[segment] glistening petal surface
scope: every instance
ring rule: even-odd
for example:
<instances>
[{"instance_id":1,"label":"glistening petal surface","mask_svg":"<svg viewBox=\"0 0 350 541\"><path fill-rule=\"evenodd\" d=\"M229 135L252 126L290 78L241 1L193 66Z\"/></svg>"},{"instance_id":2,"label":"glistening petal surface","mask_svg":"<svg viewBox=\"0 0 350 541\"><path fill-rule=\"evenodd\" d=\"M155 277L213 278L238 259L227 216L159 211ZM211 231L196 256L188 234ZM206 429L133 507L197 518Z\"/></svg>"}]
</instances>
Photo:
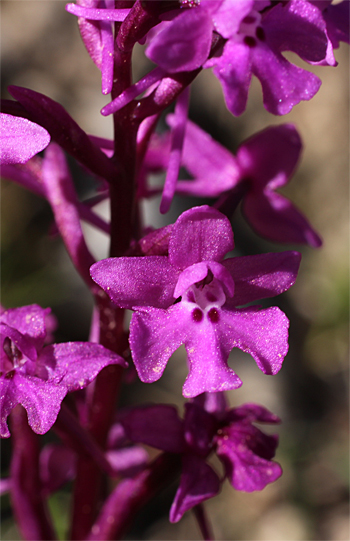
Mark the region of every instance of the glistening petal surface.
<instances>
[{"instance_id":1,"label":"glistening petal surface","mask_svg":"<svg viewBox=\"0 0 350 541\"><path fill-rule=\"evenodd\" d=\"M162 375L169 358L184 341L186 335L185 322L182 316L183 310L179 303L166 310L151 308L146 308L133 314L130 326L130 343L133 360L141 381L151 383L158 380Z\"/></svg>"},{"instance_id":2,"label":"glistening petal surface","mask_svg":"<svg viewBox=\"0 0 350 541\"><path fill-rule=\"evenodd\" d=\"M301 259L301 254L293 251L288 251L277 253L269 253L231 258L224 260L221 264L230 272L235 284L235 290L233 298L228 300L229 305L238 306L254 301L275 296L282 293L290 288L295 282Z\"/></svg>"},{"instance_id":3,"label":"glistening petal surface","mask_svg":"<svg viewBox=\"0 0 350 541\"><path fill-rule=\"evenodd\" d=\"M93 265L90 270L93 280L105 290L113 302L121 307L128 308L135 306L153 306L163 308L168 307L173 301L173 294L177 279L180 272L172 266L166 256L147 256L145 257L129 257L111 258L99 261Z\"/></svg>"},{"instance_id":4,"label":"glistening petal surface","mask_svg":"<svg viewBox=\"0 0 350 541\"><path fill-rule=\"evenodd\" d=\"M0 164L14 164L19 163L23 164L39 152L46 148L50 141L50 136L46 129L24 118L18 117L3 113L0 113Z\"/></svg>"},{"instance_id":5,"label":"glistening petal surface","mask_svg":"<svg viewBox=\"0 0 350 541\"><path fill-rule=\"evenodd\" d=\"M67 343L55 344L45 347L41 353L38 362L46 367L50 367L52 371L49 375L49 381L65 386L68 391L72 391L86 387L97 375L104 367L110 364L117 364L125 368L128 366L126 362L123 358L98 344L83 342L69 342Z\"/></svg>"},{"instance_id":6,"label":"glistening petal surface","mask_svg":"<svg viewBox=\"0 0 350 541\"><path fill-rule=\"evenodd\" d=\"M172 265L180 269L184 269L195 263L206 261L215 261L220 262L224 257L234 246L232 229L229 220L222 214L218 211L206 205L199 207L195 207L181 214L175 223L172 232L169 242L169 259Z\"/></svg>"},{"instance_id":7,"label":"glistening petal surface","mask_svg":"<svg viewBox=\"0 0 350 541\"><path fill-rule=\"evenodd\" d=\"M252 309L232 311L224 310L221 311L221 323L222 333L226 334L227 340L231 345L231 347L236 347L250 354L254 359L259 367L264 373L269 375L276 374L280 369L288 350L288 333L289 321L283 312L278 307L272 307L265 310L252 310Z\"/></svg>"}]
</instances>

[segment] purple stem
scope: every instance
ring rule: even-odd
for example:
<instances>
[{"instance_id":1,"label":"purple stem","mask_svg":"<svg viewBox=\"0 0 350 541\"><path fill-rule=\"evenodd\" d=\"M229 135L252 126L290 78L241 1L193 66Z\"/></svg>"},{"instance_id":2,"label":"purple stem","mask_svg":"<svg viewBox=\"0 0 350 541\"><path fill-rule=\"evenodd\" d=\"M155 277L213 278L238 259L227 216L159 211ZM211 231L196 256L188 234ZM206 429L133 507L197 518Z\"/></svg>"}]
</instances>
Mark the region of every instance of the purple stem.
<instances>
[{"instance_id":1,"label":"purple stem","mask_svg":"<svg viewBox=\"0 0 350 541\"><path fill-rule=\"evenodd\" d=\"M122 256L128 249L133 235L136 212L136 185L135 176L137 123L132 121L134 105L130 104L114 115L115 130L114 147L115 152L111 161L118 163L118 172L110 186L111 216L111 237L110 256ZM96 517L96 510L102 485L101 471L90 457L79 456L74 494L71 540L86 538ZM89 418L89 431L99 446L105 450L107 434L114 417L116 399L118 394L123 370L118 365L111 365L102 370L95 380ZM128 346L124 331L124 310L114 307L105 293L101 290L97 293L96 300L100 316L100 343L109 349L122 355ZM112 92L112 99L131 85L131 53L122 53L115 45L114 58L114 72L119 75L114 81ZM124 2L118 2L116 7L125 8ZM119 23L116 23L116 35Z\"/></svg>"},{"instance_id":2,"label":"purple stem","mask_svg":"<svg viewBox=\"0 0 350 541\"><path fill-rule=\"evenodd\" d=\"M13 451L12 459L10 468L11 484L11 490L10 494L15 518L23 538L29 541L55 540L56 538L50 518L46 502L42 495L42 489L39 472L39 457L40 451L39 440L39 436L32 431L28 424L26 412L22 406L17 406L12 411L10 417Z\"/></svg>"},{"instance_id":3,"label":"purple stem","mask_svg":"<svg viewBox=\"0 0 350 541\"><path fill-rule=\"evenodd\" d=\"M214 537L211 526L203 504L199 504L192 509L194 513L202 535L204 541L214 541Z\"/></svg>"},{"instance_id":4,"label":"purple stem","mask_svg":"<svg viewBox=\"0 0 350 541\"><path fill-rule=\"evenodd\" d=\"M170 484L177 476L180 470L181 463L179 455L164 453L157 458L144 470L132 479L128 479L122 480L110 495L103 506L88 538L89 541L107 541L116 539L120 539L127 530L139 509L155 496L158 492Z\"/></svg>"},{"instance_id":5,"label":"purple stem","mask_svg":"<svg viewBox=\"0 0 350 541\"><path fill-rule=\"evenodd\" d=\"M110 476L117 476L119 472L115 472L105 456L101 448L97 444L88 431L83 427L65 404L62 404L61 409L54 426L54 429L63 441L67 442L71 448L81 455L85 455L91 457L101 470L105 472Z\"/></svg>"},{"instance_id":6,"label":"purple stem","mask_svg":"<svg viewBox=\"0 0 350 541\"><path fill-rule=\"evenodd\" d=\"M146 2L139 0L136 1L125 20L120 27L117 38L117 44L120 50L124 52L128 52L132 50L134 45L144 37L150 29L160 22L159 17L160 13L169 8L169 2L149 0Z\"/></svg>"},{"instance_id":7,"label":"purple stem","mask_svg":"<svg viewBox=\"0 0 350 541\"><path fill-rule=\"evenodd\" d=\"M77 206L79 213L80 218L86 222L89 223L102 231L107 234L110 234L110 224L108 223L102 218L97 214L93 212L90 208L83 203L77 202Z\"/></svg>"}]
</instances>

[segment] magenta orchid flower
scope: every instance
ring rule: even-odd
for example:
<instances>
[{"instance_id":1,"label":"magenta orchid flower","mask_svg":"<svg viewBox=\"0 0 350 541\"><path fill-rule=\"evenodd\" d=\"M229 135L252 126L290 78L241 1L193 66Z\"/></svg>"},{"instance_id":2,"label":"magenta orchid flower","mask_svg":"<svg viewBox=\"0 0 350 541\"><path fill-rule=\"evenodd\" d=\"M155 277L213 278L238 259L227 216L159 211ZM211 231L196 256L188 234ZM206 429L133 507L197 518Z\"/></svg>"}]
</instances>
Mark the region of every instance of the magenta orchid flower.
<instances>
[{"instance_id":1,"label":"magenta orchid flower","mask_svg":"<svg viewBox=\"0 0 350 541\"><path fill-rule=\"evenodd\" d=\"M47 147L50 141L50 136L46 129L25 118L18 117L8 114L0 113L0 164L23 164Z\"/></svg>"},{"instance_id":2,"label":"magenta orchid flower","mask_svg":"<svg viewBox=\"0 0 350 541\"><path fill-rule=\"evenodd\" d=\"M271 113L280 115L288 113L300 100L310 100L318 90L321 83L318 77L294 65L285 59L281 53L288 50L297 53L305 62L335 65L331 44L328 38L326 25L321 10L315 5L303 0L291 0L285 4L272 6L250 0L212 2L204 0L199 7L184 11L152 36L146 54L152 60L167 73L193 70L201 66L205 68L214 67L214 73L222 84L227 107L236 116L244 113L252 74L260 80L263 91L265 108ZM224 40L222 54L208 59L214 29Z\"/></svg>"},{"instance_id":3,"label":"magenta orchid flower","mask_svg":"<svg viewBox=\"0 0 350 541\"><path fill-rule=\"evenodd\" d=\"M219 492L222 481L226 478L236 490L250 492L264 489L266 485L278 479L282 473L280 465L272 460L278 444L278 436L265 434L252 423L278 423L280 419L261 406L254 404L246 404L231 410L225 407L225 400L219 392L218 395L202 395L193 401L185 404L185 412L184 421L179 418L175 407L168 405L153 405L133 409L122 421L128 436L134 442L147 444L163 451L180 454L182 459L182 469L180 483L170 510L170 522L178 522L186 511L214 496ZM215 452L223 464L225 474L222 480L207 462L208 457Z\"/></svg>"},{"instance_id":4,"label":"magenta orchid flower","mask_svg":"<svg viewBox=\"0 0 350 541\"><path fill-rule=\"evenodd\" d=\"M171 229L167 256L127 257L111 258L95 263L91 268L91 276L107 293L116 305L134 310L130 327L130 344L133 359L141 381L151 383L160 378L171 355L181 344L185 344L189 365L189 374L183 387L183 396L193 397L206 391L211 392L233 389L241 386L242 382L227 364L228 357L232 348L237 347L251 354L262 371L267 374L276 374L280 369L288 348L288 320L283 312L275 307L260 310L258 306L240 307L258 299L274 296L287 290L295 281L301 256L296 252L288 252L224 259L225 255L234 248L232 229L229 220L218 211L207 206L192 208L181 215Z\"/></svg>"},{"instance_id":5,"label":"magenta orchid flower","mask_svg":"<svg viewBox=\"0 0 350 541\"><path fill-rule=\"evenodd\" d=\"M244 17L237 32L236 25L231 26L231 19L236 14L235 2L224 0L218 11L213 15L216 30L226 39L222 55L208 60L204 66L206 68L212 67L222 85L226 103L229 110L237 116L245 111L252 74L258 78L262 86L264 107L270 112L277 115L283 115L289 113L293 107L301 101L311 99L319 89L321 82L315 75L295 66L281 54L285 51L293 51L303 60L310 63L319 63L323 61L330 65L336 65L326 29L326 25L320 9L304 0L291 0L284 4L279 3L261 13L254 8Z\"/></svg>"},{"instance_id":6,"label":"magenta orchid flower","mask_svg":"<svg viewBox=\"0 0 350 541\"><path fill-rule=\"evenodd\" d=\"M1 365L0 386L1 425L0 433L1 437L9 437L10 433L7 425L7 418L12 409L19 403L27 410L29 424L35 433L43 434L49 430L56 420L62 401L68 392L86 387L104 367L110 364L118 364L126 368L127 363L118 355L97 344L85 342L71 342L44 346L46 335L45 318L50 311L35 304L23 307L5 310L0 317L1 341Z\"/></svg>"},{"instance_id":7,"label":"magenta orchid flower","mask_svg":"<svg viewBox=\"0 0 350 541\"><path fill-rule=\"evenodd\" d=\"M241 144L235 156L192 122L188 121L182 154L182 163L195 179L190 181L178 181L175 190L179 194L207 197L217 197L225 193L228 198L236 193L242 200L242 210L247 220L257 234L275 242L302 243L318 248L322 243L321 239L300 211L285 197L276 191L286 185L290 180L295 170L301 154L302 144L299 134L293 125L287 124L269 127L256 134ZM174 117L168 116L168 122L172 125ZM235 208L235 201L232 202L232 212ZM161 159L165 160L163 151Z\"/></svg>"}]
</instances>

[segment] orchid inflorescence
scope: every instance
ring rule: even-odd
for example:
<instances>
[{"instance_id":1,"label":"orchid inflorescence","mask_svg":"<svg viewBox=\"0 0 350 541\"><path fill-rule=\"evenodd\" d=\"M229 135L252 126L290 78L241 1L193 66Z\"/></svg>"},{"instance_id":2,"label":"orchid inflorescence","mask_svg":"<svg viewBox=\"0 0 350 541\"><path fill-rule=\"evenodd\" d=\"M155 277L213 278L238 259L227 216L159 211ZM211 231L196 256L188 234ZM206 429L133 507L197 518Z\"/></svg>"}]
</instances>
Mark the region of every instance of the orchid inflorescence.
<instances>
[{"instance_id":1,"label":"orchid inflorescence","mask_svg":"<svg viewBox=\"0 0 350 541\"><path fill-rule=\"evenodd\" d=\"M189 119L190 86L201 71L212 68L221 85L228 111L237 117L245 111L252 75L261 82L265 110L275 115L284 115L303 100L311 100L322 83L311 71L296 66L282 55L290 50L311 66L337 66L333 52L341 41L349 42L349 1L333 4L328 0L131 0L77 0L76 4L66 4L66 11L76 16L84 46L101 73L102 93L112 98L100 113L114 116L115 140L102 139L85 133L62 106L45 95L23 87L8 87L13 100L2 100L1 127L2 175L49 201L57 229L75 267L96 301L89 342L54 343L55 319L50 310L36 305L1 309L1 437L13 439L13 456L7 485L20 531L25 539L55 539L55 534L46 506L47 496L69 480L75 481L71 539L118 539L123 535L138 509L163 487L180 477L170 512L170 522L178 522L189 509L194 509L205 539L210 539L209 526L201 503L217 494L225 478L237 491L258 491L279 478L283 470L274 459L279 437L263 433L255 423L278 424L279 418L261 405L250 403L231 408L225 393L243 384L227 361L234 347L251 355L263 374L273 375L280 371L288 350L288 318L278 307L255 303L286 292L296 281L301 255L293 250L233 257L234 237L230 220L238 205L256 234L274 242L321 246L321 238L294 204L277 190L291 181L303 146L296 127L288 123L268 127L241 143L235 155ZM160 379L171 356L184 344L189 370L181 391L186 400L182 419L175 406L151 403L115 411L115 398L121 386L129 384L122 374L133 365L141 382L152 383ZM160 213L167 213L175 196L203 198L204 204L187 209L171 224L152 230L143 227L141 202L161 194ZM81 219L110 235L110 257L96 262L85 240ZM92 201L79 200L67 162L66 153L98 182ZM140 42L155 67L138 81L131 81L132 48ZM41 449L37 438L52 429L61 437L60 445L51 443ZM96 213L93 206L105 199L110 200L111 218L109 223ZM118 480L101 504L100 489L102 475ZM162 451L152 462L141 443ZM153 174L164 174L164 184L154 187L151 180ZM223 466L221 477L210 460L216 455ZM126 310L132 311L129 331L125 331ZM166 129L157 130L163 112ZM180 169L192 178L180 178Z\"/></svg>"}]
</instances>

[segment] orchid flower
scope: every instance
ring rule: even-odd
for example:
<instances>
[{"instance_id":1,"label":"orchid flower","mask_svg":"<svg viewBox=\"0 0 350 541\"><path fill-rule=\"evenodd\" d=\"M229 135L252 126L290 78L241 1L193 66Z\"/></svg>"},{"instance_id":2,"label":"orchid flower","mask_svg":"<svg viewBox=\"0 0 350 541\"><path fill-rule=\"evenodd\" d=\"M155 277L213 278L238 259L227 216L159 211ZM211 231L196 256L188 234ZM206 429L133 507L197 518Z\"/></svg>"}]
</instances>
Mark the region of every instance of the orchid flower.
<instances>
[{"instance_id":1,"label":"orchid flower","mask_svg":"<svg viewBox=\"0 0 350 541\"><path fill-rule=\"evenodd\" d=\"M204 392L216 392L240 387L242 382L227 364L228 355L234 346L252 354L262 372L273 375L279 371L288 349L288 321L281 309L274 307L260 310L257 306L241 307L252 301L277 295L288 289L295 281L300 259L298 252L290 252L224 259L225 255L234 248L232 230L228 219L218 211L207 206L193 208L183 213L171 229L167 256L125 257L104 259L91 266L91 276L106 292L116 305L134 310L130 327L130 344L133 359L141 381L152 383L160 378L171 355L182 343L186 347L190 371L183 387L183 396L193 397Z\"/></svg>"}]
</instances>

